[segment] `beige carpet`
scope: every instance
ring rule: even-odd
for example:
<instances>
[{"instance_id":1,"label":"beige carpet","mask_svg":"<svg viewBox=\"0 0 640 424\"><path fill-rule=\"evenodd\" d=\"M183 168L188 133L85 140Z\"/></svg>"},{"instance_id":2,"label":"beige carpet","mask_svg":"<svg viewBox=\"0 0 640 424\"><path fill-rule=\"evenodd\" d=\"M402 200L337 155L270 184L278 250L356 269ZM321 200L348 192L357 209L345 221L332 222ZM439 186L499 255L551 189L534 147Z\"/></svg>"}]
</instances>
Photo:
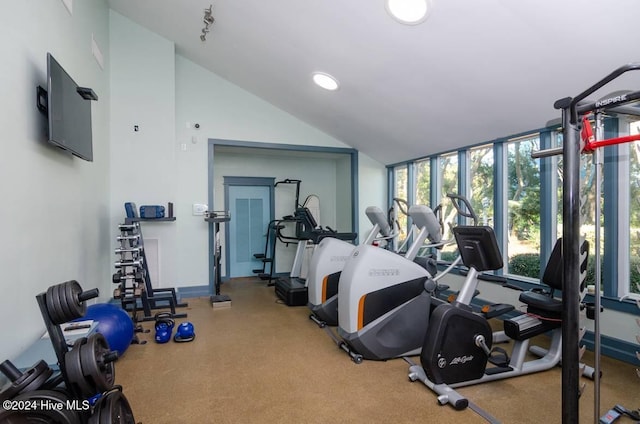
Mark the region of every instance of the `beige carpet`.
<instances>
[{"instance_id":1,"label":"beige carpet","mask_svg":"<svg viewBox=\"0 0 640 424\"><path fill-rule=\"evenodd\" d=\"M367 361L357 366L332 341L325 332L309 319L307 307L289 307L278 302L272 288L255 279L237 279L223 284L222 291L233 299L230 309L212 309L208 298L189 299L188 318L195 326L196 338L193 342L157 344L153 341L153 323L143 323L152 332L140 335L141 339L150 341L145 345L132 345L116 364L116 383L122 385L138 422L145 424L214 423L480 423L487 422L469 409L462 411L438 404L434 393L421 383L410 383L407 377L408 364L401 359L383 362ZM469 399L504 423L561 423L561 370L557 368L546 372L459 389ZM631 409L640 407L640 382L632 365L603 358L601 396L602 414L617 402ZM580 423L594 422L593 382L583 378L587 388L581 399Z\"/></svg>"}]
</instances>

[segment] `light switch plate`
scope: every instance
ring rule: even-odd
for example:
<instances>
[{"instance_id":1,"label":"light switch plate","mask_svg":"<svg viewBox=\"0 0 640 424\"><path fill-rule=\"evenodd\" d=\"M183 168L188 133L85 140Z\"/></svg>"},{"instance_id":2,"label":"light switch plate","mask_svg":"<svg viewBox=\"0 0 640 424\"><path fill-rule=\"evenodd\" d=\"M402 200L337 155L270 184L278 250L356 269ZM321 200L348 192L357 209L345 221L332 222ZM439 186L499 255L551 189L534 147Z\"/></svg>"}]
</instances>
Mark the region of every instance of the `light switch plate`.
<instances>
[{"instance_id":1,"label":"light switch plate","mask_svg":"<svg viewBox=\"0 0 640 424\"><path fill-rule=\"evenodd\" d=\"M205 204L200 204L194 203L193 206L192 212L194 216L200 216L204 215L208 208L209 207Z\"/></svg>"}]
</instances>

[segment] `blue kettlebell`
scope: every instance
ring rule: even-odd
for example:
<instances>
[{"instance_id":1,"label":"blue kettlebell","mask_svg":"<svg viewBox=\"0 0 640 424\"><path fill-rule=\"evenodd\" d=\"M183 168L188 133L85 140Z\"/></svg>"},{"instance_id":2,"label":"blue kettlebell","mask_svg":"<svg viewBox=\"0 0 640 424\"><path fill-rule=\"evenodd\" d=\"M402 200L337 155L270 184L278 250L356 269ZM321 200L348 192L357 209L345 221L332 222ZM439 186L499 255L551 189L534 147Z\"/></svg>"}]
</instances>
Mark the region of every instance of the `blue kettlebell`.
<instances>
[{"instance_id":1,"label":"blue kettlebell","mask_svg":"<svg viewBox=\"0 0 640 424\"><path fill-rule=\"evenodd\" d=\"M176 333L174 337L174 342L189 342L195 339L194 325L190 322L184 322L179 324L176 330Z\"/></svg>"},{"instance_id":2,"label":"blue kettlebell","mask_svg":"<svg viewBox=\"0 0 640 424\"><path fill-rule=\"evenodd\" d=\"M160 344L167 343L171 339L172 331L174 327L175 323L170 314L166 313L158 313L155 317L156 321L155 328L155 341Z\"/></svg>"}]
</instances>

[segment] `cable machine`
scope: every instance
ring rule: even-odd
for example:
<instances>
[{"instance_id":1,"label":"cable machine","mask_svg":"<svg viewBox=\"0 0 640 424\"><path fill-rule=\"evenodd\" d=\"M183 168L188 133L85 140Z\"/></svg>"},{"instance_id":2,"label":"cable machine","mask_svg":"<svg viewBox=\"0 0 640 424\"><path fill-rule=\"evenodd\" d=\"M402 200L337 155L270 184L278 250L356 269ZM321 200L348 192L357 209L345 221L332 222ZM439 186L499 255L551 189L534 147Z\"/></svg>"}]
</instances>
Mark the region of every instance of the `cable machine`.
<instances>
[{"instance_id":1,"label":"cable machine","mask_svg":"<svg viewBox=\"0 0 640 424\"><path fill-rule=\"evenodd\" d=\"M592 137L590 124L586 124L583 118L592 113L597 116L606 110L613 111L623 105L640 100L640 91L619 94L593 102L584 99L630 70L640 70L640 63L632 63L618 68L595 84L576 96L563 98L554 102L554 108L562 112L563 148L550 149L538 152L532 156L539 158L562 154L564 175L563 184L563 269L564 289L562 295L563 306L562 317L562 423L569 424L579 422L580 370L580 342L579 316L581 295L580 291L581 281L579 268L580 260L580 154L596 151L601 147L638 140L640 137L633 136L597 141ZM599 322L600 303L599 266L599 246L596 245L596 282L594 313L595 327L595 352L596 356L595 379L595 422L599 416ZM599 196L596 205L596 224L599 224ZM601 159L598 154L596 158L596 173Z\"/></svg>"}]
</instances>

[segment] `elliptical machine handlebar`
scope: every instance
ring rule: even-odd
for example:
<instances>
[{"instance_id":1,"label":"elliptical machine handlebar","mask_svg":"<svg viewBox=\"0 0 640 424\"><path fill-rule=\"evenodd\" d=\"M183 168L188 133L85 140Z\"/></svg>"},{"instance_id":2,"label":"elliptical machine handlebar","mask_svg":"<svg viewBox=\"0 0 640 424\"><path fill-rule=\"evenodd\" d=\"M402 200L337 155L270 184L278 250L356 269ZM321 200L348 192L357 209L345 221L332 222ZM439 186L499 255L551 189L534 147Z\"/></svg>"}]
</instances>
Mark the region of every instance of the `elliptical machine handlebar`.
<instances>
[{"instance_id":1,"label":"elliptical machine handlebar","mask_svg":"<svg viewBox=\"0 0 640 424\"><path fill-rule=\"evenodd\" d=\"M377 231L384 237L389 237L392 233L391 227L385 217L383 211L378 207L374 206L370 206L366 208L365 213L371 223L375 226L377 225Z\"/></svg>"},{"instance_id":2,"label":"elliptical machine handlebar","mask_svg":"<svg viewBox=\"0 0 640 424\"><path fill-rule=\"evenodd\" d=\"M447 195L451 200L453 205L457 211L459 215L473 220L473 225L477 226L479 221L477 215L474 210L467 198L453 193L448 193Z\"/></svg>"},{"instance_id":3,"label":"elliptical machine handlebar","mask_svg":"<svg viewBox=\"0 0 640 424\"><path fill-rule=\"evenodd\" d=\"M409 216L412 218L414 225L421 229L425 228L427 231L427 238L433 243L439 243L442 236L439 222L432 210L428 207L423 205L414 205L409 208Z\"/></svg>"}]
</instances>

